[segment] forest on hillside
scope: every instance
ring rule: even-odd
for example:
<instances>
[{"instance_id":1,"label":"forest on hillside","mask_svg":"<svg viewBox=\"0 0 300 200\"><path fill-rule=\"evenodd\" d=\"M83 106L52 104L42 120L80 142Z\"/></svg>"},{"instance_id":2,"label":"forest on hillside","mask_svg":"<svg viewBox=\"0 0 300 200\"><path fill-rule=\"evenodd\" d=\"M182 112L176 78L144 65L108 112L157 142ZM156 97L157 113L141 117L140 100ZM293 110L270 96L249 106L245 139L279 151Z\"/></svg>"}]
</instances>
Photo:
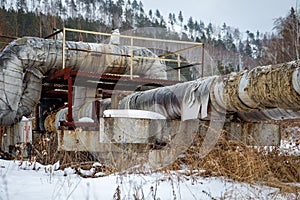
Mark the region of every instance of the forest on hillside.
<instances>
[{"instance_id":1,"label":"forest on hillside","mask_svg":"<svg viewBox=\"0 0 300 200\"><path fill-rule=\"evenodd\" d=\"M175 13L170 12L168 16L163 16L159 9L146 11L143 5L142 1L132 0L45 0L0 0L0 35L4 36L17 37L27 36L46 37L52 33L54 28L60 28L65 27L110 33L114 29L118 28L121 33L130 30L134 31L144 27L152 27L161 28L159 34L150 32L143 32L144 36L148 37L201 42L205 44L206 50L214 62L222 75L234 71L238 71L245 68L251 68L260 65L265 65L281 63L299 59L299 22L300 17L293 7L285 16L279 16L274 22L274 33L268 33L254 32L247 31L243 33L237 28L231 27L225 23L220 26L210 23L206 24L200 19L196 19L192 16L186 17L182 11ZM96 38L86 38L85 40L92 41ZM2 42L8 42L12 39L8 38ZM2 44L2 48L6 44Z\"/></svg>"}]
</instances>

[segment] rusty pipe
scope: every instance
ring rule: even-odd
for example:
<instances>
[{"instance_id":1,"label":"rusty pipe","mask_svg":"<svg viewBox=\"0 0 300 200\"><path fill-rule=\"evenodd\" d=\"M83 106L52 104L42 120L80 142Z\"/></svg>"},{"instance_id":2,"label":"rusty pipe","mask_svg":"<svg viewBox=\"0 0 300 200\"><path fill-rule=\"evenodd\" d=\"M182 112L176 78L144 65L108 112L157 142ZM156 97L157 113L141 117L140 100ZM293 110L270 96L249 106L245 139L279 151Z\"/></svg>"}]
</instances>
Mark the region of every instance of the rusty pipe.
<instances>
[{"instance_id":1,"label":"rusty pipe","mask_svg":"<svg viewBox=\"0 0 300 200\"><path fill-rule=\"evenodd\" d=\"M272 66L263 66L257 67L251 70L247 70L237 73L233 73L223 76L202 78L195 81L186 82L175 85L142 92L135 93L126 97L120 101L119 108L147 110L157 112L170 119L184 119L198 118L199 115L202 120L209 115L208 111L214 110L220 113L230 114L239 113L242 119L247 120L247 113L259 112L261 113L271 109L292 110L288 112L284 112L284 115L289 112L291 117L294 117L296 111L300 111L300 73L299 62L296 61ZM272 118L271 114L268 118Z\"/></svg>"},{"instance_id":2,"label":"rusty pipe","mask_svg":"<svg viewBox=\"0 0 300 200\"><path fill-rule=\"evenodd\" d=\"M62 41L45 39L32 37L23 37L12 42L0 53L0 125L11 125L19 121L21 117L30 115L33 111L34 105L38 103L40 97L42 81L43 76L50 72L61 69L63 61L62 58ZM120 46L114 45L66 41L66 66L70 67L74 70L86 71L94 73L115 72L125 73L129 74L130 58L125 56L118 55L129 55L132 49L133 55L153 57L158 57L148 49L141 47L136 47ZM157 60L133 59L133 66L140 66L133 68L133 73L144 77L151 78L166 79L167 77L164 63ZM74 51L69 49L84 49L87 51Z\"/></svg>"}]
</instances>

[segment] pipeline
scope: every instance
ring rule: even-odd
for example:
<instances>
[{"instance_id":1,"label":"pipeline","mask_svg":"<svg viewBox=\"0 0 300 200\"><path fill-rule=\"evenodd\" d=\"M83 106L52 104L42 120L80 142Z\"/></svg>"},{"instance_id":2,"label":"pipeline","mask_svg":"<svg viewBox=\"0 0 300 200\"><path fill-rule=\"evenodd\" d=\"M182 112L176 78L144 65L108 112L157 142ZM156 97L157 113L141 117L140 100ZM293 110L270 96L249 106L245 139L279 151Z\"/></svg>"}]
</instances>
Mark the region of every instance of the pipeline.
<instances>
[{"instance_id":1,"label":"pipeline","mask_svg":"<svg viewBox=\"0 0 300 200\"><path fill-rule=\"evenodd\" d=\"M0 53L0 125L11 125L16 123L24 116L30 115L33 111L34 106L38 103L40 97L42 86L42 78L48 73L61 69L63 61L62 58L62 41L37 38L33 37L23 37L12 42ZM129 74L130 59L129 56L132 49L134 55L153 57L158 57L146 48L140 47L119 46L115 45L77 42L67 41L66 44L67 49L65 53L66 59L66 66L71 67L72 70L77 70L95 73L116 73ZM166 70L166 66L161 62L157 60L133 59L133 74L148 78L167 79ZM78 51L78 49L83 49L87 51Z\"/></svg>"},{"instance_id":2,"label":"pipeline","mask_svg":"<svg viewBox=\"0 0 300 200\"><path fill-rule=\"evenodd\" d=\"M248 70L223 76L216 76L204 78L193 81L133 94L126 97L120 101L119 108L132 109L139 109L157 112L170 119L180 119L184 120L197 118L206 119L212 111L232 114L236 113L245 120L254 113L264 113L270 109L288 116L297 116L300 109L300 75L299 62L295 61L274 66L263 66ZM62 41L28 37L24 37L10 43L0 55L0 125L11 125L19 121L22 116L27 116L32 113L34 105L38 103L42 87L42 80L45 75L61 68L62 64ZM129 56L119 56L123 55L130 55L131 47L106 44L85 43L67 41L66 66L71 67L71 69L96 73L116 73L127 74L130 63ZM133 73L146 78L167 79L166 67L161 61L144 59L133 59L134 64ZM84 89L81 93L77 93L81 99L75 110L79 111L87 100L94 99L89 95L91 91ZM132 47L133 55L156 57L150 50L140 47ZM88 51L77 51L82 48ZM82 88L75 88L75 90L82 90Z\"/></svg>"},{"instance_id":3,"label":"pipeline","mask_svg":"<svg viewBox=\"0 0 300 200\"><path fill-rule=\"evenodd\" d=\"M247 70L237 73L232 73L228 75L215 77L208 77L167 87L141 92L135 93L122 99L119 104L119 108L132 109L138 109L152 111L159 113L170 119L179 119L183 120L196 118L205 119L214 111L217 113L230 114L236 113L245 121L250 121L274 119L284 119L299 117L300 105L300 71L299 62L295 61L274 66L265 66L257 67L251 70ZM253 113L258 113L265 117L256 118Z\"/></svg>"},{"instance_id":4,"label":"pipeline","mask_svg":"<svg viewBox=\"0 0 300 200\"><path fill-rule=\"evenodd\" d=\"M119 103L119 109L134 109L151 111L159 113L166 117L168 119L175 119L182 118L182 120L193 119L197 119L201 109L201 114L200 118L203 119L207 117L207 108L209 101L209 96L211 85L216 78L214 75L213 77L201 78L196 80L156 89L150 90L143 92L138 92L128 96L122 99Z\"/></svg>"}]
</instances>

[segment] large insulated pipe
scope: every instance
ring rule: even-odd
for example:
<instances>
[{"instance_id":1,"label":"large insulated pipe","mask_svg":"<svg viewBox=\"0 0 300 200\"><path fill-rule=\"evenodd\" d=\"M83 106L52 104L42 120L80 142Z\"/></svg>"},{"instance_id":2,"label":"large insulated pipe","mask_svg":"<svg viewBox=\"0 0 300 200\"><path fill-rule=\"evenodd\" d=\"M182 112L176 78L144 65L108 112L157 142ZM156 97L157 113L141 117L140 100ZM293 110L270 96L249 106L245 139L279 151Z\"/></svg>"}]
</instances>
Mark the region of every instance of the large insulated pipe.
<instances>
[{"instance_id":1,"label":"large insulated pipe","mask_svg":"<svg viewBox=\"0 0 300 200\"><path fill-rule=\"evenodd\" d=\"M120 108L140 109L158 112L171 119L176 118L190 119L198 115L201 109L201 118L206 118L209 104L215 110L225 113L245 113L276 108L295 111L300 109L300 97L299 62L291 62L275 66L265 66L246 71L219 77L211 77L172 86L130 95L120 102ZM41 89L41 80L46 73L62 68L62 42L31 37L26 37L14 41L8 45L0 55L0 125L10 125L20 120L22 116L31 114L34 106L39 100ZM96 73L111 72L127 73L129 65L129 57L115 54L130 55L132 49L127 46L74 42L66 42L66 47L70 49L83 49L92 51L66 51L66 65L75 70L87 71ZM164 64L156 60L133 59L135 68L132 73L149 78L167 78ZM132 47L133 54L151 57L157 56L145 48L139 47ZM95 53L96 52L103 52L103 54Z\"/></svg>"},{"instance_id":2,"label":"large insulated pipe","mask_svg":"<svg viewBox=\"0 0 300 200\"><path fill-rule=\"evenodd\" d=\"M279 109L285 113L290 113L291 117L294 117L300 109L300 73L299 62L291 62L274 66L267 66L257 67L253 69L218 77L209 77L190 82L182 83L172 86L136 93L126 97L120 101L119 107L129 109L139 109L157 112L168 118L173 119L180 118L184 120L187 119L197 118L200 111L200 118L203 119L210 114L206 111L215 110L219 113L239 113L245 121L247 118L247 113L260 112L271 109ZM269 120L273 116L269 115ZM276 116L277 120L281 116ZM288 118L288 116L283 117Z\"/></svg>"},{"instance_id":3,"label":"large insulated pipe","mask_svg":"<svg viewBox=\"0 0 300 200\"><path fill-rule=\"evenodd\" d=\"M11 125L19 121L22 116L30 115L33 111L34 105L39 101L41 90L43 76L50 72L61 69L63 61L62 58L62 41L53 40L30 37L23 37L12 42L0 53L0 125ZM131 52L135 55L150 57L156 57L156 55L146 48L140 47L116 46L118 45L76 42L66 41L66 48L71 50L66 50L66 66L70 67L74 70L86 71L96 73L129 73L130 60L129 56ZM165 79L167 78L165 66L163 63L157 60L141 59L133 59L133 74L148 78ZM87 51L76 51L76 49L83 49Z\"/></svg>"},{"instance_id":4,"label":"large insulated pipe","mask_svg":"<svg viewBox=\"0 0 300 200\"><path fill-rule=\"evenodd\" d=\"M202 119L206 118L208 114L207 110L209 101L209 97L211 85L216 78L214 75L213 77L201 78L196 80L165 87L155 89L142 92L138 92L128 96L122 99L119 103L119 108L124 109L134 109L151 111L159 113L166 117L168 119L176 119L181 118L182 120L193 119L197 119L200 112L200 118Z\"/></svg>"}]
</instances>

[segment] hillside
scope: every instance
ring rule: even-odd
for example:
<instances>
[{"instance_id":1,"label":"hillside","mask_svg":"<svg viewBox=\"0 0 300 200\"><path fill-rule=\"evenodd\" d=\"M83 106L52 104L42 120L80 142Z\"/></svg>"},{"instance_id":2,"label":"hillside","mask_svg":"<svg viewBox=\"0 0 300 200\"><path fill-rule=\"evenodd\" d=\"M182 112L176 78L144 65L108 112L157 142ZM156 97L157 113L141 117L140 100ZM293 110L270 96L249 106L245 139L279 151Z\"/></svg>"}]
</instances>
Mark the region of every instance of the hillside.
<instances>
[{"instance_id":1,"label":"hillside","mask_svg":"<svg viewBox=\"0 0 300 200\"><path fill-rule=\"evenodd\" d=\"M214 25L210 23L206 24L200 19L195 19L191 16L185 19L183 12L175 13L169 13L169 16L163 16L158 9L154 10L148 10L143 5L142 1L106 0L97 0L93 1L85 0L59 0L55 1L43 0L31 1L33 0L10 1L0 0L0 18L3 22L0 27L0 35L19 37L30 36L45 37L51 33L54 28L68 27L109 33L114 29L118 28L122 32L132 30L134 34L138 34L138 29L143 29L142 35L148 37L182 40L191 40L205 43L207 52L209 59L221 74L261 65L275 64L298 59L299 39L298 29L299 19L293 7L286 17L278 17L274 25L277 34L263 33L246 31L246 37L242 37L242 34L238 28L234 28L224 23L221 27ZM84 36L81 38L67 38L73 40L83 39L85 41L92 41L97 42L97 38L93 38L89 36ZM144 27L152 27L151 31L145 31ZM155 29L160 31L153 31Z\"/></svg>"}]
</instances>

